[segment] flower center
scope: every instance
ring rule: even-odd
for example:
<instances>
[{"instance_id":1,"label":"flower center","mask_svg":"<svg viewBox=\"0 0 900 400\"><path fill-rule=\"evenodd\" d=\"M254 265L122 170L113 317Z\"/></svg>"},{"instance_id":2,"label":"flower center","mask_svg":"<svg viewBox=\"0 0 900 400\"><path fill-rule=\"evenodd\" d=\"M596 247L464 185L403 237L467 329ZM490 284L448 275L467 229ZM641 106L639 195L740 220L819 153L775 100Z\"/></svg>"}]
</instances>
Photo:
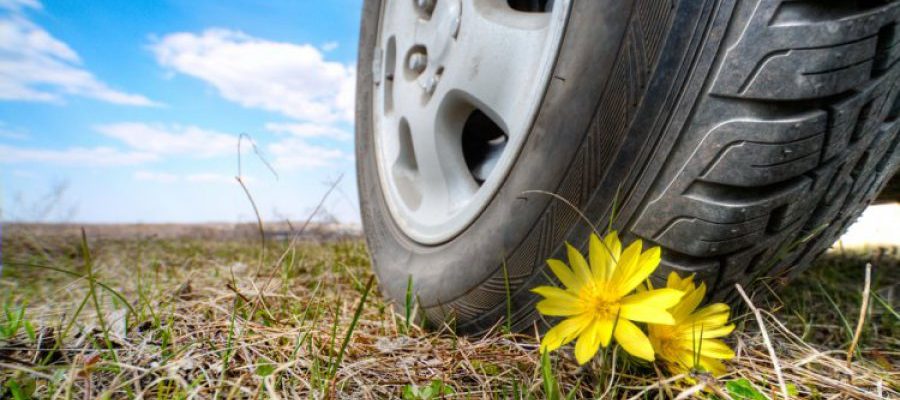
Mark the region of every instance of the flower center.
<instances>
[{"instance_id":1,"label":"flower center","mask_svg":"<svg viewBox=\"0 0 900 400\"><path fill-rule=\"evenodd\" d=\"M620 305L618 300L609 299L601 295L595 295L591 298L591 304L592 308L598 317L605 319L613 319L617 317L619 311Z\"/></svg>"}]
</instances>

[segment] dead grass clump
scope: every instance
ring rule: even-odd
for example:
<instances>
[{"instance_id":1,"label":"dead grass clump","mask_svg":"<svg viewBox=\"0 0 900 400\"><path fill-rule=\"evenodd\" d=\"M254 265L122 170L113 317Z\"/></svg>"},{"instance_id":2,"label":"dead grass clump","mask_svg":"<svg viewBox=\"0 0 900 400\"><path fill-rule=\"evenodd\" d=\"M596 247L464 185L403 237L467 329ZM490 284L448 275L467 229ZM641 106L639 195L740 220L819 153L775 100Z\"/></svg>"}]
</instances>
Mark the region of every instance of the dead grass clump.
<instances>
[{"instance_id":1,"label":"dead grass clump","mask_svg":"<svg viewBox=\"0 0 900 400\"><path fill-rule=\"evenodd\" d=\"M752 314L737 316L738 332L732 339L738 354L728 375L717 379L701 375L678 380L613 348L580 369L566 350L554 354L543 365L533 336L503 332L502 326L484 338L457 337L445 326L426 330L412 322L408 330L404 309L396 312L367 284L372 278L364 245L358 241L289 243L269 241L265 252L250 241L171 239L107 239L91 242L87 253L77 238L43 243L39 237L5 237L0 291L7 311L0 318L0 397L219 398L552 398L560 393L577 398L621 398L650 399L694 395L711 398L781 397L772 359ZM898 379L898 322L893 292L900 278L874 265L871 300L851 365L845 363L860 309L863 266L872 258L866 255L833 255L778 297L759 292L752 300L759 309L790 395L800 398L900 398Z\"/></svg>"}]
</instances>

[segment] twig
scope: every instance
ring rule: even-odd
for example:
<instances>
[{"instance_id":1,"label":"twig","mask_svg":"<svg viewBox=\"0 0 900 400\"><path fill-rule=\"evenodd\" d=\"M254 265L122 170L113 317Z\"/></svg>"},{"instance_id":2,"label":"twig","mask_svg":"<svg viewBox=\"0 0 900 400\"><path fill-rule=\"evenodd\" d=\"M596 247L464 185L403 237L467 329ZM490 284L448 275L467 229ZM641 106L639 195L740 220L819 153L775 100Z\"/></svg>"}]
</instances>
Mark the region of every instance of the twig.
<instances>
[{"instance_id":1,"label":"twig","mask_svg":"<svg viewBox=\"0 0 900 400\"><path fill-rule=\"evenodd\" d=\"M249 298L248 298L244 295L230 282L229 282L227 283L226 283L225 287L230 290L235 294L240 297L243 301L248 303L250 302Z\"/></svg>"},{"instance_id":2,"label":"twig","mask_svg":"<svg viewBox=\"0 0 900 400\"><path fill-rule=\"evenodd\" d=\"M4 363L0 362L0 369L14 370L23 372L39 378L44 379L50 381L54 379L54 377L19 365L13 364ZM72 370L74 371L74 367Z\"/></svg>"},{"instance_id":3,"label":"twig","mask_svg":"<svg viewBox=\"0 0 900 400\"><path fill-rule=\"evenodd\" d=\"M850 368L853 356L858 344L864 324L870 296L871 278L871 271L872 267L871 263L866 263L864 287L862 295L862 299L858 322L854 334L853 339L847 352L846 363L847 368Z\"/></svg>"},{"instance_id":4,"label":"twig","mask_svg":"<svg viewBox=\"0 0 900 400\"><path fill-rule=\"evenodd\" d=\"M319 212L330 195L342 180L344 175L343 172L337 179L332 182L328 189L323 195L312 212L307 218L304 223L297 232L292 232L291 240L287 248L292 248L295 246L298 239L305 231L312 220ZM285 256L289 252L285 251L273 265L268 277L265 283L259 293L259 299L262 300L263 293L268 289L269 285L274 278L275 270L284 260ZM256 305L254 305L254 310L255 312Z\"/></svg>"},{"instance_id":5,"label":"twig","mask_svg":"<svg viewBox=\"0 0 900 400\"><path fill-rule=\"evenodd\" d=\"M555 193L541 190L527 190L522 192L522 194L541 194L550 196L562 202L579 215L582 220L590 227L593 233L599 237L600 235L599 231L596 225L579 209L571 202L564 197ZM612 258L614 262L618 263L618 255L612 252L612 250L602 238L599 242L602 246ZM611 231L611 224L609 228Z\"/></svg>"},{"instance_id":6,"label":"twig","mask_svg":"<svg viewBox=\"0 0 900 400\"><path fill-rule=\"evenodd\" d=\"M785 400L789 399L787 387L785 383L780 364L767 332L761 313L757 307L752 302L745 292L740 284L735 284L736 289L753 313L760 329L764 343L767 347L780 388L782 396Z\"/></svg>"},{"instance_id":7,"label":"twig","mask_svg":"<svg viewBox=\"0 0 900 400\"><path fill-rule=\"evenodd\" d=\"M663 380L658 381L652 384L642 388L641 391L632 396L627 400L637 400L643 398L645 394L654 389L659 388L663 388L663 386L677 381L685 378L687 375L682 373ZM632 387L624 386L621 388L630 389L638 389Z\"/></svg>"},{"instance_id":8,"label":"twig","mask_svg":"<svg viewBox=\"0 0 900 400\"><path fill-rule=\"evenodd\" d=\"M610 378L606 389L603 393L599 398L606 398L612 388L615 381L615 377L617 356L617 352L618 346L613 348L610 372Z\"/></svg>"},{"instance_id":9,"label":"twig","mask_svg":"<svg viewBox=\"0 0 900 400\"><path fill-rule=\"evenodd\" d=\"M591 228L594 233L599 235L599 231L594 223L577 207L566 198L558 194L551 192L540 190L527 190L522 192L522 194L534 194L532 193L547 195L552 197L562 202L575 211L586 224Z\"/></svg>"},{"instance_id":10,"label":"twig","mask_svg":"<svg viewBox=\"0 0 900 400\"><path fill-rule=\"evenodd\" d=\"M255 143L249 135L245 133L241 133L238 138L237 147L237 175L234 177L243 190L251 205L255 215L257 224L258 232L260 236L260 249L259 260L256 272L258 274L264 261L266 248L265 243L265 235L263 222L256 203L251 193L247 187L243 179L242 168L242 156L241 149L242 141L245 137L249 141L256 155L267 168L271 171L274 176L278 179L277 173L259 151Z\"/></svg>"},{"instance_id":11,"label":"twig","mask_svg":"<svg viewBox=\"0 0 900 400\"><path fill-rule=\"evenodd\" d=\"M681 400L686 399L700 392L706 388L706 382L702 382L689 388L679 394L674 400Z\"/></svg>"}]
</instances>

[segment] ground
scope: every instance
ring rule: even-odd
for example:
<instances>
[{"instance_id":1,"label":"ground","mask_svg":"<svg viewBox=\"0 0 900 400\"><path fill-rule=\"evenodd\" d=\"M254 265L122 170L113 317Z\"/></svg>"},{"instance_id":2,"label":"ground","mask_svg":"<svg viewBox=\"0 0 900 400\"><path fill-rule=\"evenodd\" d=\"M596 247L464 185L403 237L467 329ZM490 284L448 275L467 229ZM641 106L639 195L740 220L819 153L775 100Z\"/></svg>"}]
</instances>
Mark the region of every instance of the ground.
<instances>
[{"instance_id":1,"label":"ground","mask_svg":"<svg viewBox=\"0 0 900 400\"><path fill-rule=\"evenodd\" d=\"M4 229L0 294L5 313L0 318L0 398L189 398L558 398L625 398L646 399L688 397L751 399L780 398L782 387L798 398L900 398L900 325L896 293L900 280L897 249L834 250L785 287L782 282L757 282L747 289L759 316L743 305L733 318L738 328L729 340L738 353L725 376L716 379L702 374L672 377L662 366L635 361L613 346L582 368L577 366L568 347L542 360L533 332L509 333L501 322L491 334L480 338L455 336L449 326L420 327L415 320L415 301L393 308L379 295L363 240L349 236L320 240L307 236L293 241L287 236L269 237L263 247L258 236L193 238L162 235L101 235L88 230L85 241L72 228L59 235L51 229ZM855 334L863 298L865 264L873 264L869 300L860 335ZM851 361L846 354L855 342Z\"/></svg>"}]
</instances>

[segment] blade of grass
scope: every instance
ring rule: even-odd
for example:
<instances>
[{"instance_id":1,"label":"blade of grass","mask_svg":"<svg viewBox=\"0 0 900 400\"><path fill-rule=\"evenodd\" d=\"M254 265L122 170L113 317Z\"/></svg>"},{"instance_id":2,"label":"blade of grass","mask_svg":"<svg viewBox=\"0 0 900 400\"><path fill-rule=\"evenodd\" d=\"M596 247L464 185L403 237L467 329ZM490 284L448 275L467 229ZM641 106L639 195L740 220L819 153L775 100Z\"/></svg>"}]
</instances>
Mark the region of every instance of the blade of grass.
<instances>
[{"instance_id":1,"label":"blade of grass","mask_svg":"<svg viewBox=\"0 0 900 400\"><path fill-rule=\"evenodd\" d=\"M405 325L404 334L408 335L410 330L412 314L413 300L413 278L411 274L408 277L406 293L405 298Z\"/></svg>"},{"instance_id":2,"label":"blade of grass","mask_svg":"<svg viewBox=\"0 0 900 400\"><path fill-rule=\"evenodd\" d=\"M871 273L872 267L871 263L866 263L865 273L864 288L862 294L861 304L859 317L850 347L848 348L846 360L846 366L850 369L853 356L858 344L862 331L869 303L869 297L871 285Z\"/></svg>"},{"instance_id":3,"label":"blade of grass","mask_svg":"<svg viewBox=\"0 0 900 400\"><path fill-rule=\"evenodd\" d=\"M79 274L79 273L61 268L45 265L21 262L10 262L9 265L16 265L26 267L45 269L66 274L81 279L92 280L95 284L117 298L128 308L129 312L133 317L138 318L138 315L132 306L125 298L122 294L117 291L106 284L98 280L93 276Z\"/></svg>"},{"instance_id":4,"label":"blade of grass","mask_svg":"<svg viewBox=\"0 0 900 400\"><path fill-rule=\"evenodd\" d=\"M375 281L375 277L373 274L369 279L355 312L344 338L338 355L329 372L329 378L333 379L336 373L338 367L341 363L347 347L364 308L366 301Z\"/></svg>"},{"instance_id":5,"label":"blade of grass","mask_svg":"<svg viewBox=\"0 0 900 400\"><path fill-rule=\"evenodd\" d=\"M618 216L619 208L620 204L619 203L619 197L621 188L621 184L617 189L613 199L613 202L611 210L606 233L610 233L613 229L613 225Z\"/></svg>"},{"instance_id":6,"label":"blade of grass","mask_svg":"<svg viewBox=\"0 0 900 400\"><path fill-rule=\"evenodd\" d=\"M545 398L549 400L559 400L560 395L558 383L554 374L553 373L553 368L547 351L543 351L541 354L540 367L542 379Z\"/></svg>"},{"instance_id":7,"label":"blade of grass","mask_svg":"<svg viewBox=\"0 0 900 400\"><path fill-rule=\"evenodd\" d=\"M88 287L89 295L94 306L98 323L103 334L104 340L107 348L114 361L118 364L118 357L112 346L112 342L109 335L109 328L106 324L105 320L103 316L103 311L96 292L95 281L93 270L93 262L92 257L86 236L86 231L82 227L81 233L82 257L87 271L88 281ZM113 368L117 370L118 366ZM126 325L127 327L127 318Z\"/></svg>"},{"instance_id":8,"label":"blade of grass","mask_svg":"<svg viewBox=\"0 0 900 400\"><path fill-rule=\"evenodd\" d=\"M230 360L234 350L233 345L235 329L238 301L239 303L241 297L235 296L232 302L232 308L230 318L228 334L226 341L225 350L222 361L222 368L220 373L219 380L216 390L214 393L213 399L218 399L223 385Z\"/></svg>"},{"instance_id":9,"label":"blade of grass","mask_svg":"<svg viewBox=\"0 0 900 400\"><path fill-rule=\"evenodd\" d=\"M896 319L900 320L900 314L884 299L876 293L872 293L872 297L887 311Z\"/></svg>"},{"instance_id":10,"label":"blade of grass","mask_svg":"<svg viewBox=\"0 0 900 400\"><path fill-rule=\"evenodd\" d=\"M847 333L848 340L852 340L853 330L849 322L846 317L841 310L837 303L831 296L825 288L820 282L815 282L818 288L835 311Z\"/></svg>"},{"instance_id":11,"label":"blade of grass","mask_svg":"<svg viewBox=\"0 0 900 400\"><path fill-rule=\"evenodd\" d=\"M768 350L776 377L781 391L782 397L786 400L790 399L785 381L781 369L780 363L770 339L760 311L753 303L740 284L735 284L736 289L754 315L762 336L764 343Z\"/></svg>"},{"instance_id":12,"label":"blade of grass","mask_svg":"<svg viewBox=\"0 0 900 400\"><path fill-rule=\"evenodd\" d=\"M506 317L504 323L505 333L509 334L513 330L511 329L512 321L512 314L511 293L508 270L505 260L501 265L504 281L506 308Z\"/></svg>"}]
</instances>

